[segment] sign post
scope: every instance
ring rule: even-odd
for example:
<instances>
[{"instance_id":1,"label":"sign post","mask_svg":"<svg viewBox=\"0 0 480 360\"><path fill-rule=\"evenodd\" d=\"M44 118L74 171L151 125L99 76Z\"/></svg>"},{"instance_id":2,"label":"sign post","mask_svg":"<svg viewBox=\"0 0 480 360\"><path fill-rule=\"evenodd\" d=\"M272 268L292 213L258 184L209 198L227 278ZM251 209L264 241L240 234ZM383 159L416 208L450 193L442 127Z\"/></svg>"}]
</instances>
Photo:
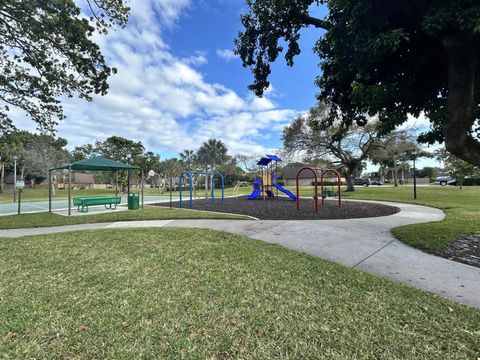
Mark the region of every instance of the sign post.
<instances>
[{"instance_id":1,"label":"sign post","mask_svg":"<svg viewBox=\"0 0 480 360\"><path fill-rule=\"evenodd\" d=\"M16 181L15 184L15 189L18 189L18 210L17 212L19 216L21 212L21 198L22 188L23 190L25 186L25 182L23 181Z\"/></svg>"}]
</instances>

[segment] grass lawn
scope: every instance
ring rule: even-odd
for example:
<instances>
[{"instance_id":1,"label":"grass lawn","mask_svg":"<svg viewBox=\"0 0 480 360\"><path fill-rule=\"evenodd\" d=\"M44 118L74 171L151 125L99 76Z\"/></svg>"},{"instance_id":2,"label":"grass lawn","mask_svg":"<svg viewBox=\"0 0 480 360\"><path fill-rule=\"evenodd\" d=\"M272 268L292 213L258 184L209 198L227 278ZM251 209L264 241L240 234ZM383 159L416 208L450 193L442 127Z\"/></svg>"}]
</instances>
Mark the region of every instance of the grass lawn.
<instances>
[{"instance_id":1,"label":"grass lawn","mask_svg":"<svg viewBox=\"0 0 480 360\"><path fill-rule=\"evenodd\" d=\"M0 216L0 229L30 228L79 224L123 221L154 220L179 219L247 219L242 215L237 216L217 213L194 211L187 209L171 209L145 205L144 209L129 211L114 211L106 213L68 217L52 213L38 213L4 216Z\"/></svg>"},{"instance_id":2,"label":"grass lawn","mask_svg":"<svg viewBox=\"0 0 480 360\"><path fill-rule=\"evenodd\" d=\"M4 358L97 359L165 359L169 358L210 359L238 358L249 359L291 358L296 359L454 359L476 359L480 352L480 311L374 276L273 245L225 233L194 229L136 229L91 231L0 240L0 352Z\"/></svg>"},{"instance_id":3,"label":"grass lawn","mask_svg":"<svg viewBox=\"0 0 480 360\"><path fill-rule=\"evenodd\" d=\"M22 191L22 201L48 201L48 189L34 188L28 188L23 190ZM72 193L72 197L85 196L83 197L105 195L115 195L115 189L74 189ZM0 194L0 204L5 203L13 203L13 190L9 189ZM145 188L144 193L145 196L168 196L170 192L160 192L159 189ZM52 200L64 200L68 198L67 190L57 190L56 195ZM240 194L250 194L252 190L253 186L251 188L241 187L238 192ZM234 192L234 188L225 188L224 192L226 196L232 196ZM204 189L197 190L197 195L201 196L206 193L210 196L211 191L206 192ZM216 188L215 195L217 197L221 197L221 189ZM184 190L184 194L188 199L189 194L188 189ZM178 190L172 194L175 197L179 196ZM139 192L141 191L135 188L131 190L135 192Z\"/></svg>"},{"instance_id":4,"label":"grass lawn","mask_svg":"<svg viewBox=\"0 0 480 360\"><path fill-rule=\"evenodd\" d=\"M460 188L456 187L424 186L417 187L418 201L413 201L413 190L412 186L394 187L375 187L357 187L355 193L342 192L344 199L359 199L392 201L425 205L442 209L446 215L445 221L403 226L394 229L393 234L402 241L410 245L428 252L433 252L449 244L462 235L475 234L480 234L480 187L476 186ZM312 187L304 187L301 193L304 197L312 194Z\"/></svg>"}]
</instances>

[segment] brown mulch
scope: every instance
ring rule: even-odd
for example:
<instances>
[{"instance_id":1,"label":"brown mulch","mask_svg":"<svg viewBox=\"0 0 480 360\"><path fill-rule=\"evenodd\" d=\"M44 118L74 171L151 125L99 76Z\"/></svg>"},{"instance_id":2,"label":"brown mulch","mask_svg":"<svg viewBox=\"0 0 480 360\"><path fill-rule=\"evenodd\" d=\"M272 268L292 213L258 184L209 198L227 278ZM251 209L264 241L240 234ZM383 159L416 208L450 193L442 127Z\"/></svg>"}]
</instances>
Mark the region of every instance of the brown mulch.
<instances>
[{"instance_id":1,"label":"brown mulch","mask_svg":"<svg viewBox=\"0 0 480 360\"><path fill-rule=\"evenodd\" d=\"M275 200L248 200L244 197L237 198L226 198L223 206L220 199L216 199L214 204L208 199L202 199L194 200L192 209L238 214L247 215L263 220L297 220L346 219L376 217L391 215L401 211L397 207L365 202L353 202L345 201L340 208L336 200L327 200L323 207L319 199L318 213L314 211L314 199L301 199L300 206L300 210L296 211L296 203L290 199L281 197ZM189 199L183 201L183 208L189 208ZM179 208L179 202L176 202L172 206ZM163 202L157 206L166 206Z\"/></svg>"},{"instance_id":2,"label":"brown mulch","mask_svg":"<svg viewBox=\"0 0 480 360\"><path fill-rule=\"evenodd\" d=\"M476 267L480 267L480 235L471 235L467 236L464 236L458 239L453 243L437 252L436 255L452 260Z\"/></svg>"}]
</instances>

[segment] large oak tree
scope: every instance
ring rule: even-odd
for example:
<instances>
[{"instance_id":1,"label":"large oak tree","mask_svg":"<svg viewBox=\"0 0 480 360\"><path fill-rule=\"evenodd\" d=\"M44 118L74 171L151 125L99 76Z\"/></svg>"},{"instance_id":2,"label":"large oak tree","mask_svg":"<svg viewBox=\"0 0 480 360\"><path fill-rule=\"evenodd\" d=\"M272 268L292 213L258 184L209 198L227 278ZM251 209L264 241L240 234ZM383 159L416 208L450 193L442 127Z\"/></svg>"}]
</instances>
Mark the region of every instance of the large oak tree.
<instances>
[{"instance_id":1,"label":"large oak tree","mask_svg":"<svg viewBox=\"0 0 480 360\"><path fill-rule=\"evenodd\" d=\"M420 140L427 142L444 141L448 151L473 164L480 165L480 2L476 0L283 0L247 0L249 11L240 18L245 29L236 37L236 50L242 59L244 66L251 68L255 81L250 87L260 97L269 85L270 63L275 61L287 46L285 57L288 65L293 65L294 57L300 53L299 41L301 28L313 26L319 29L319 39L314 48L321 59L322 72L316 82L320 88L319 98L329 104L332 109L330 120L325 120L326 127L341 115L343 125L364 125L372 115L377 115L382 124L382 131L387 132L406 121L408 113L417 116L425 114L431 122L431 130L421 135ZM328 16L323 20L310 15L313 6L323 4L328 6Z\"/></svg>"},{"instance_id":2,"label":"large oak tree","mask_svg":"<svg viewBox=\"0 0 480 360\"><path fill-rule=\"evenodd\" d=\"M108 87L107 78L116 70L107 65L98 45L93 40L94 32L106 33L112 26L125 26L129 9L125 4L125 0L2 0L0 4L0 134L14 127L10 111L18 107L37 123L40 130L53 132L56 124L64 117L60 101L62 97L71 97L75 95L88 101L92 99L93 94L106 94ZM83 13L80 6L86 8Z\"/></svg>"}]
</instances>

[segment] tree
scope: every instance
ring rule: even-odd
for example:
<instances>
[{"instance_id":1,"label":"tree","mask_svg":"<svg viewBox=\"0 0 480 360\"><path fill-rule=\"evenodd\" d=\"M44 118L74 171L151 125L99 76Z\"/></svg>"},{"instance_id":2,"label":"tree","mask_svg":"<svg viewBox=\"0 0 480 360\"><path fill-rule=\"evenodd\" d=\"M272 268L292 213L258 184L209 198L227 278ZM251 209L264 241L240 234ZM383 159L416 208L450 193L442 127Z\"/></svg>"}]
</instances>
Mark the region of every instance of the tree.
<instances>
[{"instance_id":1,"label":"tree","mask_svg":"<svg viewBox=\"0 0 480 360\"><path fill-rule=\"evenodd\" d=\"M95 155L95 150L92 144L87 144L75 147L71 154L74 162L79 161L90 158L91 157Z\"/></svg>"},{"instance_id":2,"label":"tree","mask_svg":"<svg viewBox=\"0 0 480 360\"><path fill-rule=\"evenodd\" d=\"M67 144L66 140L62 139L57 140L46 136L39 136L37 140L28 146L23 153L23 165L25 173L24 178L31 183L32 188L37 183L47 179L49 174L49 170L54 168L64 163L68 162L69 154L65 148ZM55 196L55 185L52 180L51 186L53 196Z\"/></svg>"},{"instance_id":3,"label":"tree","mask_svg":"<svg viewBox=\"0 0 480 360\"><path fill-rule=\"evenodd\" d=\"M381 169L390 167L392 170L392 175L395 187L398 187L398 171L400 167L402 174L402 183L404 179L404 170L410 167L406 165L411 159L411 153L415 151L417 154L421 152L410 130L403 130L401 131L395 131L381 138L377 139L375 145L368 158L374 163L372 164L380 165Z\"/></svg>"},{"instance_id":4,"label":"tree","mask_svg":"<svg viewBox=\"0 0 480 360\"><path fill-rule=\"evenodd\" d=\"M197 159L199 163L203 164L206 173L210 171L214 172L218 165L220 165L227 161L229 157L228 154L228 150L225 144L220 140L214 139L210 139L204 142L197 152ZM205 178L205 189L208 190L208 175Z\"/></svg>"},{"instance_id":5,"label":"tree","mask_svg":"<svg viewBox=\"0 0 480 360\"><path fill-rule=\"evenodd\" d=\"M186 149L179 154L180 156L181 161L186 165L189 171L192 171L192 167L194 163L196 160L196 155L194 150L190 150Z\"/></svg>"},{"instance_id":6,"label":"tree","mask_svg":"<svg viewBox=\"0 0 480 360\"><path fill-rule=\"evenodd\" d=\"M104 157L118 161L128 161L132 160L132 163L135 164L136 160L140 158L144 152L145 148L141 142L137 142L122 137L116 136L112 136L103 141L97 141L95 144L94 152Z\"/></svg>"},{"instance_id":7,"label":"tree","mask_svg":"<svg viewBox=\"0 0 480 360\"><path fill-rule=\"evenodd\" d=\"M444 170L457 179L461 190L462 189L465 178L470 177L480 176L480 167L474 166L468 162L464 161L445 151L445 149L441 149L436 152L436 156L438 161L442 161L444 164Z\"/></svg>"},{"instance_id":8,"label":"tree","mask_svg":"<svg viewBox=\"0 0 480 360\"><path fill-rule=\"evenodd\" d=\"M93 94L106 95L108 88L107 78L117 70L107 65L98 45L92 41L96 32L105 34L112 27L116 25L122 26L126 23L129 9L123 0L85 0L80 3L90 10L90 18L85 17L80 8L73 0L53 1L27 0L5 0L0 3L0 97L0 134L15 126L9 114L12 107L21 109L38 124L40 130L52 132L58 121L64 118L60 98L76 96L91 102Z\"/></svg>"},{"instance_id":9,"label":"tree","mask_svg":"<svg viewBox=\"0 0 480 360\"><path fill-rule=\"evenodd\" d=\"M301 52L299 44L301 28L313 26L321 30L315 50L321 59L322 74L315 81L320 88L319 98L331 105L330 116L324 119L325 125L334 124L340 115L342 126L364 125L376 114L382 126L379 130L385 134L406 121L409 114L417 117L423 114L431 121L431 129L418 138L423 142L444 141L448 151L458 157L475 165L480 165L480 81L478 75L480 71L480 29L478 22L480 15L480 3L476 0L446 1L414 0L288 0L247 0L249 11L240 18L244 28L236 38L236 53L241 57L244 66L250 67L254 76L254 83L249 87L260 97L269 85L270 65L282 53L285 43L287 47L285 57L288 65L293 66L295 57ZM315 4L328 4L329 13L326 19L313 18L309 13Z\"/></svg>"},{"instance_id":10,"label":"tree","mask_svg":"<svg viewBox=\"0 0 480 360\"><path fill-rule=\"evenodd\" d=\"M338 124L334 124L327 128L320 127L319 125L328 114L329 110L325 103L320 103L310 110L307 116L300 116L295 119L292 124L284 128L282 137L285 149L291 153L300 151L305 152L306 157L313 158L322 158L340 166L345 172L347 184L347 191L355 191L354 182L355 178L359 175L363 166L363 162L368 158L374 146L377 139L375 126L355 127L347 129Z\"/></svg>"},{"instance_id":11,"label":"tree","mask_svg":"<svg viewBox=\"0 0 480 360\"><path fill-rule=\"evenodd\" d=\"M429 178L430 181L433 181L438 175L438 169L434 167L425 167L421 169L420 168L418 177L425 177Z\"/></svg>"}]
</instances>

